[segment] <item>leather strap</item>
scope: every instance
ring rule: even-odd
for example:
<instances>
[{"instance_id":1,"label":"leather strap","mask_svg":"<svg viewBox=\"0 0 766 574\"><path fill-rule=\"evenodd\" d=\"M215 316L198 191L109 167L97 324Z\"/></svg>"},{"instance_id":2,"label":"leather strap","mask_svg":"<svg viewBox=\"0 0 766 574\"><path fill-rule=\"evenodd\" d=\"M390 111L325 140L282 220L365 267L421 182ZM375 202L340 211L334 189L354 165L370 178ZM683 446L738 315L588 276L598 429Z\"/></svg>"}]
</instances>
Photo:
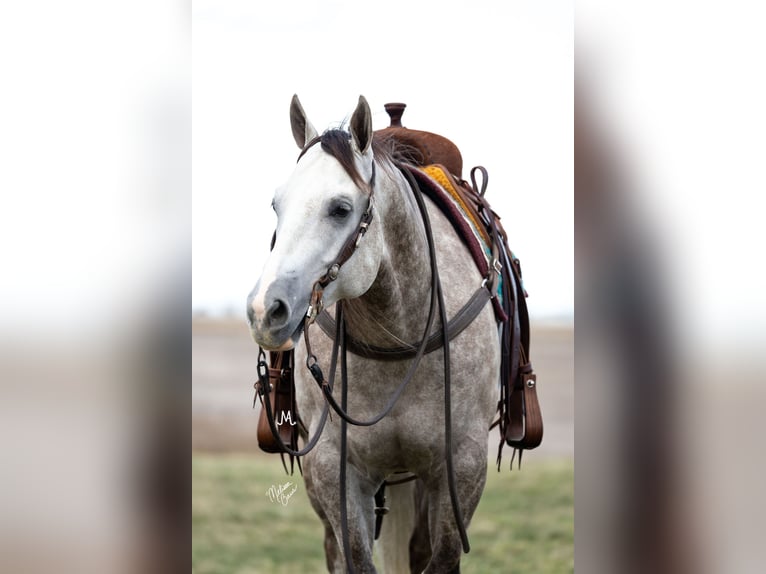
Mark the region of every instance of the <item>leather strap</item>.
<instances>
[{"instance_id":1,"label":"leather strap","mask_svg":"<svg viewBox=\"0 0 766 574\"><path fill-rule=\"evenodd\" d=\"M346 342L348 351L365 358L383 361L399 361L412 359L416 356L420 342L409 345L390 348L366 344L346 334ZM447 328L449 342L459 335L477 317L491 297L489 290L482 285L448 323ZM331 317L327 311L323 311L317 318L316 322L327 336L333 338L336 328L335 320ZM437 331L429 337L425 349L425 355L443 347L443 336L441 331Z\"/></svg>"},{"instance_id":2,"label":"leather strap","mask_svg":"<svg viewBox=\"0 0 766 574\"><path fill-rule=\"evenodd\" d=\"M518 297L516 308L521 329L519 345L520 361L517 375L512 379L513 385L510 394L506 416L507 424L504 435L505 441L508 445L519 451L519 465L523 450L536 448L541 443L543 435L543 421L537 393L537 378L528 359L529 355L529 320L524 291L521 282L520 265L517 258L513 258L509 265L510 269L509 275Z\"/></svg>"},{"instance_id":3,"label":"leather strap","mask_svg":"<svg viewBox=\"0 0 766 574\"><path fill-rule=\"evenodd\" d=\"M374 210L374 185L376 174L375 166L373 162L371 178L368 184L368 201L367 206L355 230L348 238L341 249L339 255L322 276L314 284L307 313L308 324L316 320L317 315L323 310L323 291L332 282L336 280L341 268L350 258L354 253L361 240L366 233L373 218Z\"/></svg>"},{"instance_id":4,"label":"leather strap","mask_svg":"<svg viewBox=\"0 0 766 574\"><path fill-rule=\"evenodd\" d=\"M365 234L373 218L373 184L375 177L375 169L373 163L373 172L371 181L369 186L370 190L367 206L356 229L346 241L334 263L329 267L327 272L316 282L323 288L336 279L341 267L348 261L355 251L361 239Z\"/></svg>"},{"instance_id":5,"label":"leather strap","mask_svg":"<svg viewBox=\"0 0 766 574\"><path fill-rule=\"evenodd\" d=\"M378 540L382 526L383 516L389 512L390 508L386 506L386 502L385 489L387 484L385 480L379 488L374 497L375 503L375 514L376 518L375 527L374 540Z\"/></svg>"}]
</instances>

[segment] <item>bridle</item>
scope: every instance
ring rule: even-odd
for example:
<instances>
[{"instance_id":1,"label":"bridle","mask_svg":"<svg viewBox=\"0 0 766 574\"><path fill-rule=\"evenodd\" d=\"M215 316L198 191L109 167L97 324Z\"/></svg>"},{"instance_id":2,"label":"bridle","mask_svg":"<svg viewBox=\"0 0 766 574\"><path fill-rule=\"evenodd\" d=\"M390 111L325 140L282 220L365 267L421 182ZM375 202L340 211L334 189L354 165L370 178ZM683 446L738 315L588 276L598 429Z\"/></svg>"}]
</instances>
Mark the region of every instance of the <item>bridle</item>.
<instances>
[{"instance_id":1,"label":"bridle","mask_svg":"<svg viewBox=\"0 0 766 574\"><path fill-rule=\"evenodd\" d=\"M334 262L330 265L324 275L317 280L313 286L309 306L306 314L307 324L315 322L317 316L323 309L322 295L325 289L329 284L337 279L341 268L353 255L367 231L373 219L374 209L374 187L376 172L375 165L373 161L371 178L367 185L368 191L368 200L367 205L355 230L347 239Z\"/></svg>"},{"instance_id":2,"label":"bridle","mask_svg":"<svg viewBox=\"0 0 766 574\"><path fill-rule=\"evenodd\" d=\"M323 293L327 286L336 280L343 265L352 257L373 220L374 204L375 162L368 185L368 204L356 228L345 242L338 256L323 275L314 284L304 323L304 339L307 350L306 366L321 389L326 400L316 432L301 450L290 448L280 437L268 397L270 390L268 365L263 349L259 348L258 380L256 387L260 396L267 395L263 402L269 426L277 443L290 457L301 457L314 449L322 433L330 408L341 417L340 474L340 495L342 539L348 571L353 573L348 535L348 523L346 495L347 439L347 424L358 426L372 426L389 414L406 388L413 379L423 355L434 346L434 338L431 334L438 310L441 325L439 333L435 335L443 350L444 362L444 391L445 443L448 486L454 515L464 552L468 553L470 549L462 513L458 501L452 450L450 346L451 333L436 259L435 246L430 220L422 193L405 165L396 164L407 181L415 199L423 222L428 248L431 274L430 307L424 331L406 374L381 412L369 420L361 422L347 413L348 378L347 367L347 339L342 301L336 302L335 334L331 356L329 378L325 378L316 356L312 352L309 331L323 309ZM339 356L341 376L341 404L337 402L332 393ZM478 314L489 299L488 294L483 301L475 297L469 322ZM479 290L489 294L485 281Z\"/></svg>"}]
</instances>

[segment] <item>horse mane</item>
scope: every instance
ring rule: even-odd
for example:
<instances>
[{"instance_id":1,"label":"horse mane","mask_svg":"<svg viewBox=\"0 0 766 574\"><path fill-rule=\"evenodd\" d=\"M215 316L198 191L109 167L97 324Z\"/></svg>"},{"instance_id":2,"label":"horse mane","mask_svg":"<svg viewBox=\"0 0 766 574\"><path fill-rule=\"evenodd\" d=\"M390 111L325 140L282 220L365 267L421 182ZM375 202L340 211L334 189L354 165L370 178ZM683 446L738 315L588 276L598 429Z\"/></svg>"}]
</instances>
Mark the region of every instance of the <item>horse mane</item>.
<instances>
[{"instance_id":1,"label":"horse mane","mask_svg":"<svg viewBox=\"0 0 766 574\"><path fill-rule=\"evenodd\" d=\"M355 165L350 133L342 129L334 128L327 130L307 143L298 157L298 162L308 150L316 144L320 144L323 151L335 158L356 185L362 189L366 188L367 184ZM420 165L418 150L391 137L382 137L375 131L372 142L373 155L379 166L392 174L394 164L401 162Z\"/></svg>"}]
</instances>

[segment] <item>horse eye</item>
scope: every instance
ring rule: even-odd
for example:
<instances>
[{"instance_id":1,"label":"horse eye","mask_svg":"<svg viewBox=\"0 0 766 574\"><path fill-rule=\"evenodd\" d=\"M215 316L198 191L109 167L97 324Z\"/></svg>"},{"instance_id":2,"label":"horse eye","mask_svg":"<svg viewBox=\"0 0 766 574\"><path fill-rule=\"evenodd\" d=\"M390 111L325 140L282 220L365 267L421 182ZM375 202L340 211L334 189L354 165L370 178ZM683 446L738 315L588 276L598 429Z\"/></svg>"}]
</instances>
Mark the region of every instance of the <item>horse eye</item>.
<instances>
[{"instance_id":1,"label":"horse eye","mask_svg":"<svg viewBox=\"0 0 766 574\"><path fill-rule=\"evenodd\" d=\"M339 203L331 206L329 213L330 217L341 220L346 218L351 212L351 207L344 203Z\"/></svg>"}]
</instances>

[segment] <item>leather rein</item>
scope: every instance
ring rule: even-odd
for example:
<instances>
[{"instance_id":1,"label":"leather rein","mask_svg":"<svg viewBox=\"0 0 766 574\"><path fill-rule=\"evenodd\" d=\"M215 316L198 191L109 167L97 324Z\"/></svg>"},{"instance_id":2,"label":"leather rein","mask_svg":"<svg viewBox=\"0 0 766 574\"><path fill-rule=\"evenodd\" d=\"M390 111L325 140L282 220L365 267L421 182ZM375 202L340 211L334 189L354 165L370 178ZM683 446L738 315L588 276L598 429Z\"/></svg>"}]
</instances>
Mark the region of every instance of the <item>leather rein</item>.
<instances>
[{"instance_id":1,"label":"leather rein","mask_svg":"<svg viewBox=\"0 0 766 574\"><path fill-rule=\"evenodd\" d=\"M448 322L435 251L435 245L430 220L421 191L405 165L396 164L408 183L418 206L425 230L430 261L431 281L429 313L421 340L415 345L389 349L364 345L346 335L342 300L336 303L336 320L332 319L323 308L322 296L326 287L337 278L341 268L352 256L369 227L374 215L374 191L375 163L368 187L368 204L357 227L344 244L339 255L323 276L314 284L304 324L304 339L307 350L306 366L319 386L326 400L316 432L301 449L292 448L283 441L277 428L269 394L273 390L269 380L270 370L263 349L259 347L258 381L255 386L264 406L270 430L281 449L292 458L304 456L315 447L323 431L330 408L341 417L340 487L341 519L343 546L349 572L353 572L348 541L348 523L346 497L347 425L373 426L391 412L403 392L412 380L424 354L443 348L444 370L445 443L448 484L453 511L464 551L469 552L470 548L458 499L452 453L450 342L475 319L495 292L497 277L494 269L462 309ZM348 376L347 371L347 351L364 357L387 360L413 359L407 372L381 412L369 420L361 421L352 417L347 411ZM316 322L333 340L328 379L324 375L312 350L309 333L310 327ZM339 356L341 376L341 403L337 402L332 393ZM437 312L440 318L440 329L431 335Z\"/></svg>"}]
</instances>

